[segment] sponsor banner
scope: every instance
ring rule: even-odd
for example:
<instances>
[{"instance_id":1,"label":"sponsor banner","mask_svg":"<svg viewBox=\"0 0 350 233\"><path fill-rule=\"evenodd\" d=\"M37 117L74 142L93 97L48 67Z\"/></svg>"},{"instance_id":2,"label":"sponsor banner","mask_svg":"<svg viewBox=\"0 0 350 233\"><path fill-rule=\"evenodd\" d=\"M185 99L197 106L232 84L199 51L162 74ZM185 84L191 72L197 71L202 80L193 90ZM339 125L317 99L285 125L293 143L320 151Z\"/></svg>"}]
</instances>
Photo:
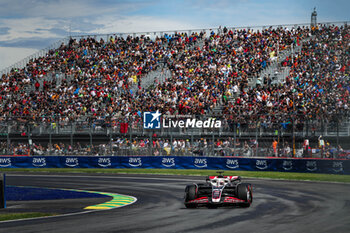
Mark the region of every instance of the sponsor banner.
<instances>
[{"instance_id":1,"label":"sponsor banner","mask_svg":"<svg viewBox=\"0 0 350 233\"><path fill-rule=\"evenodd\" d=\"M93 156L35 156L31 157L0 157L0 168L79 168L145 168L168 169L202 169L217 170L268 171L291 172L316 173L337 174L350 174L350 160L331 160L309 159L282 159L260 158L244 158L230 157L224 158L208 157L164 156L166 157L158 156L105 156L101 157Z\"/></svg>"}]
</instances>

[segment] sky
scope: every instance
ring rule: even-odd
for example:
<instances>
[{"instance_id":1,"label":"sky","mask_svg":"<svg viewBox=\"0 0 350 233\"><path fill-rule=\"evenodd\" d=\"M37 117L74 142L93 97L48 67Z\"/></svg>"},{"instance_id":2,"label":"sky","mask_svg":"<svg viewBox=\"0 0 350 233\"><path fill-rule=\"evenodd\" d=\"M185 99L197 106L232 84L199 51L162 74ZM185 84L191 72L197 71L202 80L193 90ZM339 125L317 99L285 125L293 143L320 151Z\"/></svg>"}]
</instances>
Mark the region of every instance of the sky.
<instances>
[{"instance_id":1,"label":"sky","mask_svg":"<svg viewBox=\"0 0 350 233\"><path fill-rule=\"evenodd\" d=\"M227 0L72 0L0 0L0 70L15 63L39 50L47 47L63 38L71 35L111 33L178 30L187 29L216 28L220 26L234 27L238 26L275 25L286 24L309 23L312 10L316 7L318 22L350 21L350 1L346 0Z\"/></svg>"}]
</instances>

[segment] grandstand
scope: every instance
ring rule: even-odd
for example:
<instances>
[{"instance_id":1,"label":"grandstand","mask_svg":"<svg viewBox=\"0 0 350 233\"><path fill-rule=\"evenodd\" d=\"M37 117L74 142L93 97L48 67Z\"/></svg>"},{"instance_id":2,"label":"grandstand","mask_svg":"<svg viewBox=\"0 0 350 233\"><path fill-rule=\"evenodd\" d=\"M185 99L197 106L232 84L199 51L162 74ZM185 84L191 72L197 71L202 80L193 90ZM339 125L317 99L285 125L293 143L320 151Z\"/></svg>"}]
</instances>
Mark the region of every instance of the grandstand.
<instances>
[{"instance_id":1,"label":"grandstand","mask_svg":"<svg viewBox=\"0 0 350 233\"><path fill-rule=\"evenodd\" d=\"M350 127L349 110L350 29L347 22L337 23L321 23L311 28L308 24L233 28L229 27L171 32L119 33L115 34L74 36L65 39L1 72L0 149L1 154L20 154L43 155L65 154L132 155L195 155L218 156L274 156L272 142L275 138L278 142L278 156L294 157L342 157L349 148ZM224 122L219 129L177 128L163 128L158 130L144 129L142 113L158 110L164 115L184 115L199 119L215 118ZM327 141L320 148L321 137ZM305 151L305 140L310 142Z\"/></svg>"}]
</instances>

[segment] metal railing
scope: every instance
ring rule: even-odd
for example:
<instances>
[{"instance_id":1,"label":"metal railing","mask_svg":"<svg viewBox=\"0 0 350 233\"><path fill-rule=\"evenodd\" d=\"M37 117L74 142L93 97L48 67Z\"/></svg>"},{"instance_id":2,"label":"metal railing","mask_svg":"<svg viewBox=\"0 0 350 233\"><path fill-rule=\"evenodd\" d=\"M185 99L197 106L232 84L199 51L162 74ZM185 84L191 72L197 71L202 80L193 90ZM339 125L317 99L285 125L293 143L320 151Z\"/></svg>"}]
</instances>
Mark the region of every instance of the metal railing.
<instances>
[{"instance_id":1,"label":"metal railing","mask_svg":"<svg viewBox=\"0 0 350 233\"><path fill-rule=\"evenodd\" d=\"M45 122L20 119L9 119L0 121L0 155L22 154L39 155L114 155L118 156L131 155L139 156L144 155L205 156L231 156L262 157L266 156L336 158L347 156L350 148L350 121L336 122L317 120L306 120L302 122L287 122L283 120L276 122L250 121L250 123L230 121L221 118L222 124L220 128L178 128L144 129L143 122L139 119L112 118L108 119L101 119L87 118L72 122L60 121ZM275 151L271 145L275 139L279 144ZM307 138L310 147L306 150L304 144ZM321 137L325 139L324 146L320 146Z\"/></svg>"},{"instance_id":2,"label":"metal railing","mask_svg":"<svg viewBox=\"0 0 350 233\"><path fill-rule=\"evenodd\" d=\"M19 140L28 140L35 137L45 139L56 137L61 137L69 140L77 135L81 135L82 138L89 140L93 137L101 137L108 138L117 136L130 137L140 136L147 137L153 135L164 138L172 138L176 137L193 139L196 138L226 137L253 138L257 140L260 138L266 138L281 137L286 138L297 137L304 138L324 136L337 140L350 137L350 121L339 122L307 121L301 123L285 122L268 123L258 122L247 123L231 122L223 120L220 128L163 128L155 130L144 128L142 121L139 120L126 122L124 117L123 119L101 120L83 120L72 122L53 122L49 123L43 122L23 122L19 121L5 122L0 122L0 137L4 140L18 139Z\"/></svg>"},{"instance_id":3,"label":"metal railing","mask_svg":"<svg viewBox=\"0 0 350 233\"><path fill-rule=\"evenodd\" d=\"M29 141L23 141L16 140L10 141L0 140L0 155L37 155L41 156L64 155L85 156L83 155L114 156L213 156L217 157L228 156L259 157L275 157L318 158L345 158L350 159L350 153L349 146L342 142L340 143L325 137L324 144L320 144L321 138L309 138L309 145L305 146L300 137L294 142L292 138L284 137L276 137L272 139L248 137L222 137L212 136L208 138L195 138L173 137L169 138L145 136L130 136L117 136L104 141L95 141L85 142L74 139L70 141L59 140L55 138L51 141L46 140L32 139ZM276 143L274 148L273 142Z\"/></svg>"}]
</instances>

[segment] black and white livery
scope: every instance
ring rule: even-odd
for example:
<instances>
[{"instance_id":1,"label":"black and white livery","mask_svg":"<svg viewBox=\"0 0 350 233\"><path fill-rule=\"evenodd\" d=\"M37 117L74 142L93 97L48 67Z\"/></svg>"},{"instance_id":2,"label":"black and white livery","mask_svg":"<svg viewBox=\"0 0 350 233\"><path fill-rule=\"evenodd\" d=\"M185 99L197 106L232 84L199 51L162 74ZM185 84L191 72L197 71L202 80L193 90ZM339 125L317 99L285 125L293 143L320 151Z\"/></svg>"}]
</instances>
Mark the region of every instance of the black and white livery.
<instances>
[{"instance_id":1,"label":"black and white livery","mask_svg":"<svg viewBox=\"0 0 350 233\"><path fill-rule=\"evenodd\" d=\"M184 203L187 208L195 208L199 206L215 207L224 206L234 206L249 207L253 201L252 186L251 184L241 182L241 176L225 176L220 171L218 176L207 176L206 183L202 183L187 185L185 191Z\"/></svg>"}]
</instances>

